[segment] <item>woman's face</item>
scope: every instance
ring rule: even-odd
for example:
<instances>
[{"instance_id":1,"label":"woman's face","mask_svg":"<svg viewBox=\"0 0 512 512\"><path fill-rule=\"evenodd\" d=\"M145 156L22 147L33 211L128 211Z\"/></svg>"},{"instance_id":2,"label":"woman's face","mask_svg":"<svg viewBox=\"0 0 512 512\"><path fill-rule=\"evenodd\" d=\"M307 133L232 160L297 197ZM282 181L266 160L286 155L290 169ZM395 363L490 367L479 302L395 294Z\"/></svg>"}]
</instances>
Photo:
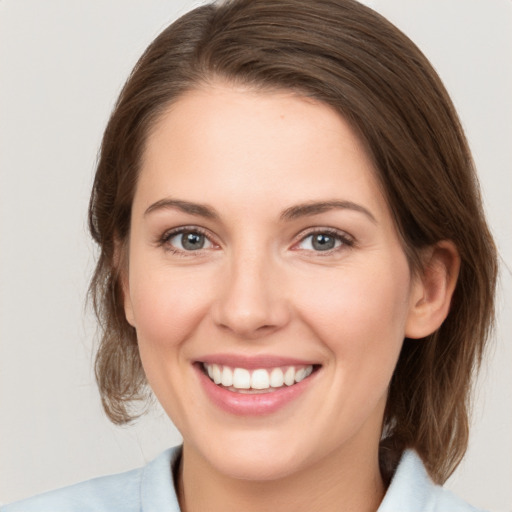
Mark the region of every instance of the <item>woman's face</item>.
<instances>
[{"instance_id":1,"label":"woman's face","mask_svg":"<svg viewBox=\"0 0 512 512\"><path fill-rule=\"evenodd\" d=\"M133 203L128 272L125 281L125 308L128 321L136 328L143 366L152 389L183 436L186 450L215 470L240 479L270 479L285 476L330 457L360 457L362 453L377 453L388 385L410 322L411 311L417 292L389 210L375 178L371 160L347 123L329 107L290 93L264 93L220 84L187 93L164 114L149 138Z\"/></svg>"}]
</instances>

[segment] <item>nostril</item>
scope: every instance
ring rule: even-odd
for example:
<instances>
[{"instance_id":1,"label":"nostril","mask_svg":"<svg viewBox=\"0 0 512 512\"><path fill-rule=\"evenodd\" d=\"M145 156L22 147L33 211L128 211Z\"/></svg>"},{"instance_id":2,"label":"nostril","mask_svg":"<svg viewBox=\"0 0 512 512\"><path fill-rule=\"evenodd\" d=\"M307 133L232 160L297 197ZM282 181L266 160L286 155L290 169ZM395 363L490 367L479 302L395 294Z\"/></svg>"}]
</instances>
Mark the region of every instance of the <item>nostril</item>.
<instances>
[{"instance_id":1,"label":"nostril","mask_svg":"<svg viewBox=\"0 0 512 512\"><path fill-rule=\"evenodd\" d=\"M212 305L211 312L215 324L224 331L230 331L237 335L248 339L269 334L287 324L289 319L289 305L279 290L279 285L272 279L264 279L260 272L246 268L235 268L219 287L215 301Z\"/></svg>"},{"instance_id":2,"label":"nostril","mask_svg":"<svg viewBox=\"0 0 512 512\"><path fill-rule=\"evenodd\" d=\"M280 326L277 322L273 323L269 322L269 315L256 312L251 313L245 312L238 314L234 311L226 312L216 323L218 327L224 331L230 331L235 334L242 337L249 338L258 337L269 334L279 328Z\"/></svg>"}]
</instances>

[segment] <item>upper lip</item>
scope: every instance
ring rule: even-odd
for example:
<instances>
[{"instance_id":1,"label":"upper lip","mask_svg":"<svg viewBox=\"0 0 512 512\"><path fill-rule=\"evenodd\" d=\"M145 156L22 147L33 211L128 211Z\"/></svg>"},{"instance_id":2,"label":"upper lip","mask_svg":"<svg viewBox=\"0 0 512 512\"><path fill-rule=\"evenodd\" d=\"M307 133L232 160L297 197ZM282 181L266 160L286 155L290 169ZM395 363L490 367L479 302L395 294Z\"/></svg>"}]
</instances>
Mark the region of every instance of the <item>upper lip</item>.
<instances>
[{"instance_id":1,"label":"upper lip","mask_svg":"<svg viewBox=\"0 0 512 512\"><path fill-rule=\"evenodd\" d=\"M287 366L301 366L316 365L319 363L309 360L301 359L284 356L265 354L253 356L232 354L211 354L198 358L196 362L208 364L214 364L223 365L235 368L257 369L262 368L269 368Z\"/></svg>"}]
</instances>

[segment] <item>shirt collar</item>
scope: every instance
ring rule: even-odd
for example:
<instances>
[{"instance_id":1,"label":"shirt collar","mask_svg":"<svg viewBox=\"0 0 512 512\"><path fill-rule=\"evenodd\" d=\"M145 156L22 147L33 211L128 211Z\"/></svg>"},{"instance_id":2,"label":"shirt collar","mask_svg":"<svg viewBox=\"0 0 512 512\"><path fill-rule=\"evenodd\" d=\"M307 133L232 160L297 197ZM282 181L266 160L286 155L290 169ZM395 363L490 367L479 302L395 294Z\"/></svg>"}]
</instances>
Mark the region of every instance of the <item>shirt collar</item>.
<instances>
[{"instance_id":1,"label":"shirt collar","mask_svg":"<svg viewBox=\"0 0 512 512\"><path fill-rule=\"evenodd\" d=\"M405 450L396 471L392 478L390 485L377 512L395 512L398 510L417 511L424 510L430 510L433 505L432 500L435 499L433 491L435 485L430 478L424 466L422 461L415 451L411 450Z\"/></svg>"}]
</instances>

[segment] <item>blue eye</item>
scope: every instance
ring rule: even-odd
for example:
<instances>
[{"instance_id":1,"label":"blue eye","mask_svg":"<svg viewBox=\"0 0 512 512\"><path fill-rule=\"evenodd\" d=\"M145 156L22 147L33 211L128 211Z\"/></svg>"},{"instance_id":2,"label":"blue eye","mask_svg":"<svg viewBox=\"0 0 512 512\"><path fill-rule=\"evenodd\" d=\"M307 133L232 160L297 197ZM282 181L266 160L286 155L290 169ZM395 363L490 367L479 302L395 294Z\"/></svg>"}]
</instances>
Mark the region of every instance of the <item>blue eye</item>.
<instances>
[{"instance_id":1,"label":"blue eye","mask_svg":"<svg viewBox=\"0 0 512 512\"><path fill-rule=\"evenodd\" d=\"M196 230L182 230L182 231L171 233L165 237L167 239L164 241L175 249L182 251L194 251L211 248L213 245L211 241L202 233Z\"/></svg>"},{"instance_id":2,"label":"blue eye","mask_svg":"<svg viewBox=\"0 0 512 512\"><path fill-rule=\"evenodd\" d=\"M350 246L353 242L340 234L327 231L323 231L312 233L303 238L298 245L299 248L303 250L310 250L320 252L330 251L338 248L344 245Z\"/></svg>"}]
</instances>

